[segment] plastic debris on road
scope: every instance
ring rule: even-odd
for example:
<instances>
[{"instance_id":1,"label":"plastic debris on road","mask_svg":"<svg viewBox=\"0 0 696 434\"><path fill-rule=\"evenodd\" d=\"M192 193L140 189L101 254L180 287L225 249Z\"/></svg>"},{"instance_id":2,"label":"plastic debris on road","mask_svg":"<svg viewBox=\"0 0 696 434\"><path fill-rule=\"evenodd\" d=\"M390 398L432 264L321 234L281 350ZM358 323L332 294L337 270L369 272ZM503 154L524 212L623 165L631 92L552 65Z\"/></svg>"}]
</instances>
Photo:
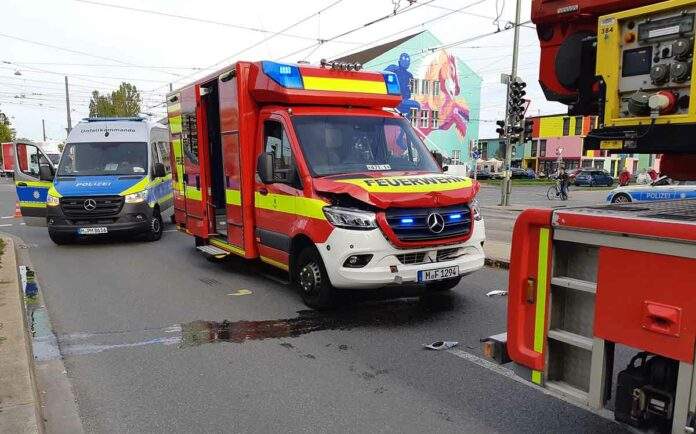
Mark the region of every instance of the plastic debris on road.
<instances>
[{"instance_id":1,"label":"plastic debris on road","mask_svg":"<svg viewBox=\"0 0 696 434\"><path fill-rule=\"evenodd\" d=\"M493 290L485 294L487 297L500 296L506 296L508 295L508 291L504 290Z\"/></svg>"},{"instance_id":2,"label":"plastic debris on road","mask_svg":"<svg viewBox=\"0 0 696 434\"><path fill-rule=\"evenodd\" d=\"M444 350L452 348L458 345L458 341L437 341L428 345L424 345L425 348L433 350Z\"/></svg>"}]
</instances>

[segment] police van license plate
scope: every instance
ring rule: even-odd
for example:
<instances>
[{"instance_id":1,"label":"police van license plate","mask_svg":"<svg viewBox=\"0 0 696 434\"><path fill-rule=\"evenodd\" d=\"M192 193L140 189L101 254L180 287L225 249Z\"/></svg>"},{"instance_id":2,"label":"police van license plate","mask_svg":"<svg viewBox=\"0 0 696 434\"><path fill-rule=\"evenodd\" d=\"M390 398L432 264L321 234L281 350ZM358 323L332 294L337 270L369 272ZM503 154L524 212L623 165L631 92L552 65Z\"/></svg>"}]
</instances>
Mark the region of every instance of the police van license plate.
<instances>
[{"instance_id":1,"label":"police van license plate","mask_svg":"<svg viewBox=\"0 0 696 434\"><path fill-rule=\"evenodd\" d=\"M104 234L108 233L108 231L107 227L88 227L86 228L78 228L78 234L83 235L87 235Z\"/></svg>"},{"instance_id":2,"label":"police van license plate","mask_svg":"<svg viewBox=\"0 0 696 434\"><path fill-rule=\"evenodd\" d=\"M438 280L457 277L459 274L459 266L451 266L449 267L430 270L424 270L418 272L418 282L424 282Z\"/></svg>"}]
</instances>

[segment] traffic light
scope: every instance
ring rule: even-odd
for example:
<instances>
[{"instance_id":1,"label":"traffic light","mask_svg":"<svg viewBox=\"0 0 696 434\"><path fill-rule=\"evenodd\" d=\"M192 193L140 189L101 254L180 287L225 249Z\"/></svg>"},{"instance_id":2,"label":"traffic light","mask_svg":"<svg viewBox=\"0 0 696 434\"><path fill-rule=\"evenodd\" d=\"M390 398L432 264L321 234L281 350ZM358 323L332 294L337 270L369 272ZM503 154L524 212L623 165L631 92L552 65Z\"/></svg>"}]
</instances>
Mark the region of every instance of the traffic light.
<instances>
[{"instance_id":1,"label":"traffic light","mask_svg":"<svg viewBox=\"0 0 696 434\"><path fill-rule=\"evenodd\" d=\"M512 123L517 123L522 117L524 113L524 97L526 94L525 87L526 89L526 83L520 80L515 80L510 83L509 93L508 108L511 118L515 121Z\"/></svg>"},{"instance_id":2,"label":"traffic light","mask_svg":"<svg viewBox=\"0 0 696 434\"><path fill-rule=\"evenodd\" d=\"M504 137L507 133L505 126L505 121L503 120L500 120L496 121L496 125L498 125L498 127L496 130L500 137Z\"/></svg>"},{"instance_id":3,"label":"traffic light","mask_svg":"<svg viewBox=\"0 0 696 434\"><path fill-rule=\"evenodd\" d=\"M531 141L533 138L533 123L532 119L526 119L524 120L523 133L523 142Z\"/></svg>"}]
</instances>

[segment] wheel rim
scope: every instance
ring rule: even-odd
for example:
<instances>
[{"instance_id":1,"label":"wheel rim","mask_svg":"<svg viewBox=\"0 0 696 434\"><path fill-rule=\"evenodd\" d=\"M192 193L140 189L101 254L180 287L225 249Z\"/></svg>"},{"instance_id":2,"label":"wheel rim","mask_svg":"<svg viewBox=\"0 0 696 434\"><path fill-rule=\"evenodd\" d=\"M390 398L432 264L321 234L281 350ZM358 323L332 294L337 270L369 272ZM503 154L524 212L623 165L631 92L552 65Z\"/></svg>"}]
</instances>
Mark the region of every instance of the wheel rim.
<instances>
[{"instance_id":1,"label":"wheel rim","mask_svg":"<svg viewBox=\"0 0 696 434\"><path fill-rule=\"evenodd\" d=\"M310 262L305 265L300 271L299 276L299 284L303 291L307 294L311 294L315 292L321 283L321 270L316 262Z\"/></svg>"},{"instance_id":2,"label":"wheel rim","mask_svg":"<svg viewBox=\"0 0 696 434\"><path fill-rule=\"evenodd\" d=\"M615 203L627 203L628 201L626 197L622 195L620 195L615 198Z\"/></svg>"},{"instance_id":3,"label":"wheel rim","mask_svg":"<svg viewBox=\"0 0 696 434\"><path fill-rule=\"evenodd\" d=\"M153 217L151 225L152 231L155 233L159 233L161 229L161 225L160 220L158 217Z\"/></svg>"}]
</instances>

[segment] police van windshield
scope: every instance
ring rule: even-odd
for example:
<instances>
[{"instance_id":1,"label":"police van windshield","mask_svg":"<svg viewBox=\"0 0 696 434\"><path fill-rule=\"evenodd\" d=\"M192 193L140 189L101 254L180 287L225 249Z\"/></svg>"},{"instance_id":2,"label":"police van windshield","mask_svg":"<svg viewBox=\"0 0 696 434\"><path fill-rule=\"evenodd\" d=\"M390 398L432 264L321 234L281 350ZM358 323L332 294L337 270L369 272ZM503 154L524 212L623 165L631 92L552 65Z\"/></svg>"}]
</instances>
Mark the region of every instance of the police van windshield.
<instances>
[{"instance_id":1,"label":"police van windshield","mask_svg":"<svg viewBox=\"0 0 696 434\"><path fill-rule=\"evenodd\" d=\"M147 171L148 148L146 142L95 142L93 143L70 143L66 145L57 173L58 176L91 176L132 175L145 175Z\"/></svg>"},{"instance_id":2,"label":"police van windshield","mask_svg":"<svg viewBox=\"0 0 696 434\"><path fill-rule=\"evenodd\" d=\"M372 171L412 171L437 172L441 171L430 152L417 136L406 119L358 116L294 116L293 122L302 150L311 172L315 176L321 176Z\"/></svg>"}]
</instances>

